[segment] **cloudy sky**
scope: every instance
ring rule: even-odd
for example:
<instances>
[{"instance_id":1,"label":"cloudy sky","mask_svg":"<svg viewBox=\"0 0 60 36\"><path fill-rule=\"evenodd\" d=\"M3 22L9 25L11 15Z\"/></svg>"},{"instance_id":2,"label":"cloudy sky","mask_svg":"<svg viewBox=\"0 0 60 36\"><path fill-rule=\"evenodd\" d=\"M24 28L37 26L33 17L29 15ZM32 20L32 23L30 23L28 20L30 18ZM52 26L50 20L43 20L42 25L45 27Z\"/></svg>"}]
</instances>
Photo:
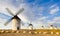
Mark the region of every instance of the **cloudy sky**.
<instances>
[{"instance_id":1,"label":"cloudy sky","mask_svg":"<svg viewBox=\"0 0 60 36\"><path fill-rule=\"evenodd\" d=\"M57 26L59 29L60 25L60 0L0 0L0 29L11 29L11 24L12 26L11 22L6 26L4 26L4 23L10 19L12 16L13 18L13 16L9 14L5 8L9 8L12 12L14 14L16 14L17 13L19 9L24 8L24 11L18 15L19 17L22 21L22 23L25 25L21 25L21 28L27 28L30 22L33 24L33 28L36 29L38 29L43 28L40 26L44 26L46 28L47 28L51 25Z\"/></svg>"}]
</instances>

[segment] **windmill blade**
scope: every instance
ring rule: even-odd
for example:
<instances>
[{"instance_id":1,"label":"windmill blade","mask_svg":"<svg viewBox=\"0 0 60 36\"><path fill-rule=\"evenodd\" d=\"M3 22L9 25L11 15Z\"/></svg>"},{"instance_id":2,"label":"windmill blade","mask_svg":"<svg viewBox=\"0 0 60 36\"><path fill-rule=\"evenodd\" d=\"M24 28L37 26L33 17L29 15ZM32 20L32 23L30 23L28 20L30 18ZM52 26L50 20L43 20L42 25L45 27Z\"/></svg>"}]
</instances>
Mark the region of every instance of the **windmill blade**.
<instances>
[{"instance_id":1,"label":"windmill blade","mask_svg":"<svg viewBox=\"0 0 60 36\"><path fill-rule=\"evenodd\" d=\"M19 10L18 13L15 14L17 15L23 11L24 11L24 8L23 8Z\"/></svg>"},{"instance_id":2,"label":"windmill blade","mask_svg":"<svg viewBox=\"0 0 60 36\"><path fill-rule=\"evenodd\" d=\"M10 14L14 16L14 14L12 14L10 9L8 8L5 9L10 13Z\"/></svg>"},{"instance_id":3,"label":"windmill blade","mask_svg":"<svg viewBox=\"0 0 60 36\"><path fill-rule=\"evenodd\" d=\"M12 18L10 19L4 24L5 26L12 21Z\"/></svg>"}]
</instances>

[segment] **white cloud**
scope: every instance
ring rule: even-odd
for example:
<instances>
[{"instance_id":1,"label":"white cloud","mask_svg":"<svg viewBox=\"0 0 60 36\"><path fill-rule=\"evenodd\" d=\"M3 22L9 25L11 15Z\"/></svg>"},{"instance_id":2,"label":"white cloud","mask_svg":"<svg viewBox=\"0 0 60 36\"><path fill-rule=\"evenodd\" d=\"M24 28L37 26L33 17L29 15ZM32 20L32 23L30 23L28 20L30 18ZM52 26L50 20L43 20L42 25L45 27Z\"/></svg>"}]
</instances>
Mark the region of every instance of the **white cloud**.
<instances>
[{"instance_id":1,"label":"white cloud","mask_svg":"<svg viewBox=\"0 0 60 36\"><path fill-rule=\"evenodd\" d=\"M55 5L50 6L50 8L53 8L57 6L57 4L53 4Z\"/></svg>"},{"instance_id":2,"label":"white cloud","mask_svg":"<svg viewBox=\"0 0 60 36\"><path fill-rule=\"evenodd\" d=\"M51 6L50 10L50 14L54 14L58 12L60 10L58 6L52 5L54 6Z\"/></svg>"},{"instance_id":3,"label":"white cloud","mask_svg":"<svg viewBox=\"0 0 60 36\"><path fill-rule=\"evenodd\" d=\"M60 21L60 17L56 17L52 20L59 21Z\"/></svg>"},{"instance_id":4,"label":"white cloud","mask_svg":"<svg viewBox=\"0 0 60 36\"><path fill-rule=\"evenodd\" d=\"M11 29L11 24L9 24L6 26L3 24L8 20L0 18L0 29L7 29ZM8 28L8 27L9 27L10 28Z\"/></svg>"},{"instance_id":5,"label":"white cloud","mask_svg":"<svg viewBox=\"0 0 60 36\"><path fill-rule=\"evenodd\" d=\"M56 17L52 20L56 22L54 23L59 23L60 25L60 17Z\"/></svg>"},{"instance_id":6,"label":"white cloud","mask_svg":"<svg viewBox=\"0 0 60 36\"><path fill-rule=\"evenodd\" d=\"M4 13L8 15L10 15L5 8L9 8L7 7L12 8L10 7L15 8L13 6L8 3L7 3L3 1L3 2L4 3L0 2L0 13Z\"/></svg>"},{"instance_id":7,"label":"white cloud","mask_svg":"<svg viewBox=\"0 0 60 36\"><path fill-rule=\"evenodd\" d=\"M43 15L41 15L41 12L43 12L44 9L44 7L37 7L36 5L35 7L31 8L29 5L26 4L22 4L21 6L24 7L25 10L21 14L19 14L19 16L24 22L28 22L28 23L30 22L33 23L34 29L37 29L42 27L40 27L43 23L41 21L37 21L38 19L43 19L47 17L42 17L42 18L39 18L39 17L37 18L35 15L37 14L38 15L41 17ZM37 11L39 14L37 14ZM34 19L33 21L32 19ZM36 13L36 14L33 13ZM36 21L36 22L35 22ZM40 23L39 22L40 22ZM28 25L28 24L27 24Z\"/></svg>"},{"instance_id":8,"label":"white cloud","mask_svg":"<svg viewBox=\"0 0 60 36\"><path fill-rule=\"evenodd\" d=\"M36 5L35 7L32 8L31 7L29 7L29 5L26 4L20 4L20 7L19 8L16 8L11 5L5 4L5 7L4 4L1 5L1 8L4 14L5 13L9 15L8 13L6 13L6 10L4 9L9 6L9 9L12 9L13 12L12 13L14 13L15 12L15 10L18 11L18 9L19 9L23 7L25 10L22 13L18 15L21 18L22 21L26 23L31 21L33 24L34 25L34 28L38 29L37 28L42 28L40 26L44 23L40 21L37 22L37 21L39 18L36 18L36 16L35 16L36 14L34 14L35 11L37 11L39 14L36 15L42 16L42 15L40 15L42 11L43 12L44 9L43 7L37 7ZM45 19L45 17L40 18L40 20L42 20ZM27 29L27 26L22 26L22 28L26 28ZM32 19L37 19L34 21ZM11 28L10 26L9 28ZM40 24L38 25L38 24ZM33 21L33 22L32 22ZM36 22L35 21L36 21ZM11 25L11 24L10 24ZM28 24L27 24L28 25ZM2 27L3 28L3 27ZM6 28L6 27L5 28Z\"/></svg>"},{"instance_id":9,"label":"white cloud","mask_svg":"<svg viewBox=\"0 0 60 36\"><path fill-rule=\"evenodd\" d=\"M45 28L46 24L48 27L48 23L47 25L46 23L46 19L49 17L44 16L37 19L38 20L33 21L34 27L34 29L41 29L42 27L40 26L44 26Z\"/></svg>"},{"instance_id":10,"label":"white cloud","mask_svg":"<svg viewBox=\"0 0 60 36\"><path fill-rule=\"evenodd\" d=\"M57 20L60 20L58 18L54 18L54 20L53 21L50 20L48 21L46 20L48 17L45 16L42 17L42 14L41 13L44 11L45 8L43 6L38 7L38 6L35 6L33 8L29 6L28 4L25 3L22 3L19 5L19 7L15 7L11 3L8 3L7 1L6 2L4 2L1 4L1 2L0 2L0 10L1 12L9 15L5 9L6 7L9 7L9 9L11 9L12 13L14 13L15 14L21 8L23 7L25 10L21 14L18 15L20 19L21 18L22 21L23 21L24 23L26 23L31 21L35 29L36 28L36 29L40 29L42 25L45 25L45 26L57 22ZM59 11L59 7L57 6L57 7L53 6L51 7L50 14L55 14L56 12ZM9 28L11 28L11 24L8 25L7 27L4 26L4 27L1 27L1 28L4 28L4 27L7 28L9 26ZM22 28L24 28L24 29L27 28L27 26L22 26ZM36 15L39 15L39 17L36 18ZM18 2L18 0L16 0ZM36 13L34 14L34 13ZM27 25L29 25L27 24ZM6 2L7 2L7 3ZM54 8L53 8L54 7ZM40 14L41 14L41 15ZM34 19L34 20L33 19Z\"/></svg>"},{"instance_id":11,"label":"white cloud","mask_svg":"<svg viewBox=\"0 0 60 36\"><path fill-rule=\"evenodd\" d=\"M47 21L47 24L60 24L60 17L55 17L51 20Z\"/></svg>"}]
</instances>

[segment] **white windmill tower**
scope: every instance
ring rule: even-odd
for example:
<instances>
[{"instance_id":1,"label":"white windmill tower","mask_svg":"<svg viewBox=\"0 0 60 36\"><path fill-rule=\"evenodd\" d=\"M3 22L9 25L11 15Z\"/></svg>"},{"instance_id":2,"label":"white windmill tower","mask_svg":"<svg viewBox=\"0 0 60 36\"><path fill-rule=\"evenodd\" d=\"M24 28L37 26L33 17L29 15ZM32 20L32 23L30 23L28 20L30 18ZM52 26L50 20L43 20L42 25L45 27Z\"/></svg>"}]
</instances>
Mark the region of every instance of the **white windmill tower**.
<instances>
[{"instance_id":1,"label":"white windmill tower","mask_svg":"<svg viewBox=\"0 0 60 36\"><path fill-rule=\"evenodd\" d=\"M8 25L7 24L12 21L12 30L19 30L20 28L21 19L17 16L17 15L23 11L24 11L24 8L20 9L15 15L9 10L11 9L6 8L6 9L13 17L8 20L4 25Z\"/></svg>"},{"instance_id":2,"label":"white windmill tower","mask_svg":"<svg viewBox=\"0 0 60 36\"><path fill-rule=\"evenodd\" d=\"M52 25L50 25L50 29L54 29L54 26Z\"/></svg>"},{"instance_id":3,"label":"white windmill tower","mask_svg":"<svg viewBox=\"0 0 60 36\"><path fill-rule=\"evenodd\" d=\"M42 26L41 26L43 30L44 28L43 24Z\"/></svg>"},{"instance_id":4,"label":"white windmill tower","mask_svg":"<svg viewBox=\"0 0 60 36\"><path fill-rule=\"evenodd\" d=\"M33 30L33 26L30 22L29 26L29 30Z\"/></svg>"}]
</instances>

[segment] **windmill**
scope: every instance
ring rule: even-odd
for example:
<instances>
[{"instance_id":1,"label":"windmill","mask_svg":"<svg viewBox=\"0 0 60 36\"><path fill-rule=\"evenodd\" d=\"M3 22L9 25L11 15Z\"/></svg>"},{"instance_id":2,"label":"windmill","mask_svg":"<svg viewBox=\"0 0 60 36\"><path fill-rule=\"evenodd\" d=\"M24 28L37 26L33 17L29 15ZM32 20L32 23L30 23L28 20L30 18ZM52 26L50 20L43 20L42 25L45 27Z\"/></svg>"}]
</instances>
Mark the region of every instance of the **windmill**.
<instances>
[{"instance_id":1,"label":"windmill","mask_svg":"<svg viewBox=\"0 0 60 36\"><path fill-rule=\"evenodd\" d=\"M42 26L41 26L43 30L44 28L43 24Z\"/></svg>"},{"instance_id":2,"label":"windmill","mask_svg":"<svg viewBox=\"0 0 60 36\"><path fill-rule=\"evenodd\" d=\"M31 22L27 24L29 24L29 25L28 29L31 30L33 30L33 24Z\"/></svg>"},{"instance_id":3,"label":"windmill","mask_svg":"<svg viewBox=\"0 0 60 36\"><path fill-rule=\"evenodd\" d=\"M50 29L54 29L54 26L52 25L50 25Z\"/></svg>"},{"instance_id":4,"label":"windmill","mask_svg":"<svg viewBox=\"0 0 60 36\"><path fill-rule=\"evenodd\" d=\"M24 11L24 8L20 9L15 15L11 12L9 8L6 8L6 10L14 17L11 18L4 24L5 26L12 21L12 30L19 30L20 28L21 19L17 16L17 15L23 11Z\"/></svg>"}]
</instances>

